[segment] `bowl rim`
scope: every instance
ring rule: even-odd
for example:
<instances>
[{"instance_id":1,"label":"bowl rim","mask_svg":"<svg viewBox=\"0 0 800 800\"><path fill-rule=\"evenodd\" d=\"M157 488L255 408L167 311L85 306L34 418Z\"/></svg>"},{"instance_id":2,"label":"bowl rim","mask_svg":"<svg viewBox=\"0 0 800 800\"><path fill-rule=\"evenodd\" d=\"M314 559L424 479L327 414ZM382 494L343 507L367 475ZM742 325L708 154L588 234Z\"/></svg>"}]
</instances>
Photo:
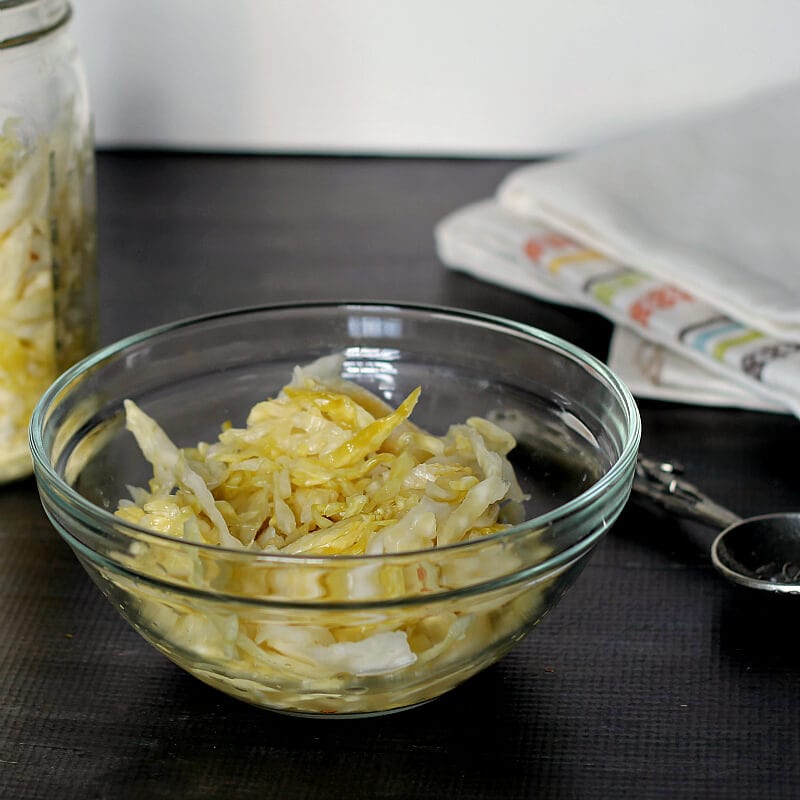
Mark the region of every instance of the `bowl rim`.
<instances>
[{"instance_id":1,"label":"bowl rim","mask_svg":"<svg viewBox=\"0 0 800 800\"><path fill-rule=\"evenodd\" d=\"M321 565L378 562L426 553L476 549L487 544L516 538L579 511L608 491L635 461L641 436L641 421L638 407L627 385L600 359L563 338L531 325L488 313L442 305L371 300L335 301L311 301L245 306L191 316L142 330L104 346L82 359L59 375L37 402L29 426L29 444L33 460L35 477L40 488L70 516L75 517L77 512L93 530L111 528L126 536L135 532L135 540L149 539L190 550L212 551L222 555L274 563L306 563ZM188 541L130 523L85 498L54 469L47 454L42 435L52 406L65 391L84 374L127 349L169 333L225 319L277 312L311 310L405 311L420 314L424 313L484 326L533 340L567 356L600 375L617 399L624 413L627 435L621 452L609 469L589 488L555 508L502 531L472 540L437 547L391 553L350 555L293 554L242 549ZM557 552L542 561L543 566L559 556ZM594 538L589 534L578 542Z\"/></svg>"}]
</instances>

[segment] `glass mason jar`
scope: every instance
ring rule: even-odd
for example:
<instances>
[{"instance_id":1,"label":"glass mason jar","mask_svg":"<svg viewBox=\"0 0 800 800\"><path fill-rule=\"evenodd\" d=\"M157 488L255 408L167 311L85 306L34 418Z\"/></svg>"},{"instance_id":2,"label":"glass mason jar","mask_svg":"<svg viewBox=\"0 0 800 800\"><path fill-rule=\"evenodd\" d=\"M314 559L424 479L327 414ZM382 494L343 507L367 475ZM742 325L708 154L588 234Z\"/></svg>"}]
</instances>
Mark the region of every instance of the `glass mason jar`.
<instances>
[{"instance_id":1,"label":"glass mason jar","mask_svg":"<svg viewBox=\"0 0 800 800\"><path fill-rule=\"evenodd\" d=\"M61 371L97 347L97 326L95 182L91 115L83 66L67 28L72 11L66 0L0 0L0 483L25 475L31 470L27 433L29 417L40 395Z\"/></svg>"}]
</instances>

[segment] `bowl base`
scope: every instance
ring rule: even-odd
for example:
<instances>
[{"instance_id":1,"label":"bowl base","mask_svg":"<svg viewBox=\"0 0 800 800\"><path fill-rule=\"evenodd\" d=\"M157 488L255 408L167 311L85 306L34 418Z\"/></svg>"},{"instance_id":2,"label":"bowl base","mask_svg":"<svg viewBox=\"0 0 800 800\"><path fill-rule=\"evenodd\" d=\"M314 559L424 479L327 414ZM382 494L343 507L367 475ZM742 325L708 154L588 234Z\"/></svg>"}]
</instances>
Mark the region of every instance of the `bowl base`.
<instances>
[{"instance_id":1,"label":"bowl base","mask_svg":"<svg viewBox=\"0 0 800 800\"><path fill-rule=\"evenodd\" d=\"M317 719L358 719L385 716L411 710L426 705L436 699L435 697L415 703L390 709L373 711L348 713L330 712L316 712L294 711L289 709L273 708L266 706L256 706L264 710L287 716Z\"/></svg>"}]
</instances>

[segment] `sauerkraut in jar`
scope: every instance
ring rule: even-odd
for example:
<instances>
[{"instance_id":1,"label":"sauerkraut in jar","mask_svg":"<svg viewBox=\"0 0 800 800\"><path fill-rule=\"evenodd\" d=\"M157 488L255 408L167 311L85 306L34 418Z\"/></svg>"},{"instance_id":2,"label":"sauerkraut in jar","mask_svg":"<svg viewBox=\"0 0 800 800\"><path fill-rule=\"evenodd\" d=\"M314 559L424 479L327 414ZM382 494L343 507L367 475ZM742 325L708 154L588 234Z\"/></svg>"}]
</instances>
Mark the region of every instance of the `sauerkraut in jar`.
<instances>
[{"instance_id":1,"label":"sauerkraut in jar","mask_svg":"<svg viewBox=\"0 0 800 800\"><path fill-rule=\"evenodd\" d=\"M77 50L68 33L70 6L62 0L0 1L0 483L19 477L31 471L26 428L37 400L58 373L95 348L97 336L95 185L91 120L85 78Z\"/></svg>"}]
</instances>

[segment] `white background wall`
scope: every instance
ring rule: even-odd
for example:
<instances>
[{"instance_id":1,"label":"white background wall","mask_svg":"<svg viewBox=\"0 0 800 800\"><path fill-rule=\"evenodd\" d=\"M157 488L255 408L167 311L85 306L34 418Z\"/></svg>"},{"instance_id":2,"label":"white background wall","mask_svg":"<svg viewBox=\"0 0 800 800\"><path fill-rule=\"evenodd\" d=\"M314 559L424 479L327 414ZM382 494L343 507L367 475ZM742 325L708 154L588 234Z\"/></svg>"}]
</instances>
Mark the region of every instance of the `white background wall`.
<instances>
[{"instance_id":1,"label":"white background wall","mask_svg":"<svg viewBox=\"0 0 800 800\"><path fill-rule=\"evenodd\" d=\"M236 150L503 155L547 153L578 147L653 124L680 112L711 106L757 89L800 78L800 0L786 0L338 0L74 0L74 30L88 68L100 146L142 145Z\"/></svg>"}]
</instances>

